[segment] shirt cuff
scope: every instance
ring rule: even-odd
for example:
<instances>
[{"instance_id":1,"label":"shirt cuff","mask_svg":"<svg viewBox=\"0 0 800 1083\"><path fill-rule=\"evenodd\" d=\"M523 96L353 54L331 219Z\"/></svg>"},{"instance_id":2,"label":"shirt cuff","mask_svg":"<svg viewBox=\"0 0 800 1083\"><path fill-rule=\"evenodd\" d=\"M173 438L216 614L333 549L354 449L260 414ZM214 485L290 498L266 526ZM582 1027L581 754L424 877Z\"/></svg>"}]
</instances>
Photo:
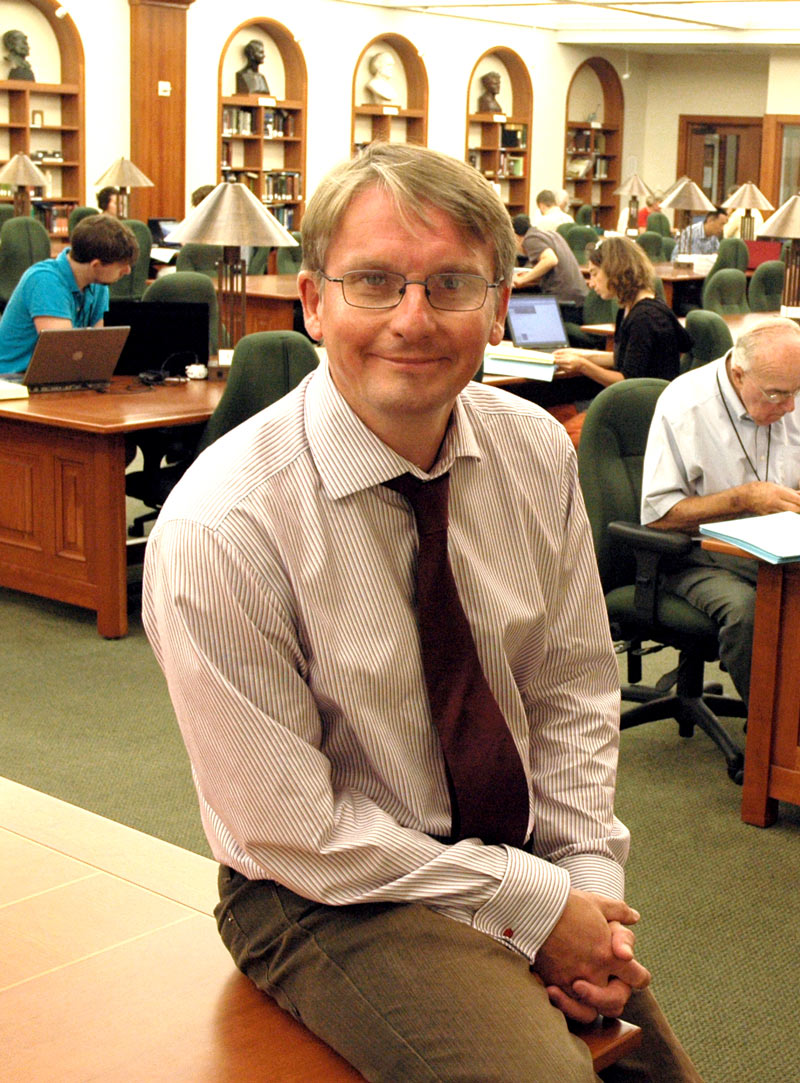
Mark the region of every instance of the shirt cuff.
<instances>
[{"instance_id":1,"label":"shirt cuff","mask_svg":"<svg viewBox=\"0 0 800 1083\"><path fill-rule=\"evenodd\" d=\"M526 956L533 961L540 946L546 940L562 913L572 886L569 870L512 847L505 847L507 855L506 871L499 888L488 902L475 913L472 926Z\"/></svg>"},{"instance_id":2,"label":"shirt cuff","mask_svg":"<svg viewBox=\"0 0 800 1083\"><path fill-rule=\"evenodd\" d=\"M596 854L580 854L563 859L558 865L569 873L571 887L581 891L594 892L615 899L624 900L625 877L623 867L616 861Z\"/></svg>"}]
</instances>

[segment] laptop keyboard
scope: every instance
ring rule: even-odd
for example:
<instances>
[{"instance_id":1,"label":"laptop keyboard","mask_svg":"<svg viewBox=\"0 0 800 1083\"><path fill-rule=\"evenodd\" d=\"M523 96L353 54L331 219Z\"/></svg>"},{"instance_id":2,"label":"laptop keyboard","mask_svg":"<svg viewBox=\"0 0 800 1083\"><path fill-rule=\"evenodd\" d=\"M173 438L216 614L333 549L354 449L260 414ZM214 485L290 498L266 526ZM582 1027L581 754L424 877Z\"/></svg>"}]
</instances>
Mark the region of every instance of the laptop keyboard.
<instances>
[{"instance_id":1,"label":"laptop keyboard","mask_svg":"<svg viewBox=\"0 0 800 1083\"><path fill-rule=\"evenodd\" d=\"M91 390L104 391L108 390L110 386L110 382L106 381L87 381L81 382L40 385L32 385L28 387L29 394L66 391L83 390Z\"/></svg>"}]
</instances>

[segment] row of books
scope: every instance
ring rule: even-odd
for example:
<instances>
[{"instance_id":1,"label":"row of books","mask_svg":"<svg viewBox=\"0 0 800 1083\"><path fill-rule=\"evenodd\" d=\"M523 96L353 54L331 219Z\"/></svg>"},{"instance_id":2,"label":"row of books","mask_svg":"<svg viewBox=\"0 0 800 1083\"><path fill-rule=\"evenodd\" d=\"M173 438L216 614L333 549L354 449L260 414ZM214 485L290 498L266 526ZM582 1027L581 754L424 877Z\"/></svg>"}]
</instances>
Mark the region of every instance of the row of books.
<instances>
[{"instance_id":1,"label":"row of books","mask_svg":"<svg viewBox=\"0 0 800 1083\"><path fill-rule=\"evenodd\" d=\"M268 203L286 201L296 202L302 200L302 174L298 171L276 170L263 173L263 190L260 194L261 199ZM246 184L254 193L258 193L258 182L260 174L256 171L236 168L223 164L221 168L226 180L233 180Z\"/></svg>"},{"instance_id":2,"label":"row of books","mask_svg":"<svg viewBox=\"0 0 800 1083\"><path fill-rule=\"evenodd\" d=\"M263 134L264 138L291 137L295 135L295 114L289 110L277 109L265 109L263 115L263 133L259 131L256 110L250 107L224 106L222 114L222 136Z\"/></svg>"},{"instance_id":3,"label":"row of books","mask_svg":"<svg viewBox=\"0 0 800 1083\"><path fill-rule=\"evenodd\" d=\"M294 227L295 213L295 208L290 205L279 205L270 208L271 212L278 221L287 229L291 231Z\"/></svg>"},{"instance_id":4,"label":"row of books","mask_svg":"<svg viewBox=\"0 0 800 1083\"><path fill-rule=\"evenodd\" d=\"M45 201L33 201L31 208L32 216L41 223L50 234L68 236L68 224L70 215L77 205L76 203L53 203Z\"/></svg>"}]
</instances>

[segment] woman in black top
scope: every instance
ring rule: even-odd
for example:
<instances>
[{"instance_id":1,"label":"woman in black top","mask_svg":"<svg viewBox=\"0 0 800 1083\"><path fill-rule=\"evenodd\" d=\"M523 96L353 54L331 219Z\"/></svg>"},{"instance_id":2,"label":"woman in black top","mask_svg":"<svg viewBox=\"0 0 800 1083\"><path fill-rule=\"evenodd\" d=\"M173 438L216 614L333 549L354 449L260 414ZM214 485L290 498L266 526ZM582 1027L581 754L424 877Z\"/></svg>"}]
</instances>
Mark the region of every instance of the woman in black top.
<instances>
[{"instance_id":1,"label":"woman in black top","mask_svg":"<svg viewBox=\"0 0 800 1083\"><path fill-rule=\"evenodd\" d=\"M563 376L584 375L605 386L627 377L657 377L670 380L679 374L680 354L690 349L692 341L669 307L655 297L653 267L644 251L632 239L610 236L589 254L590 271L589 284L603 300L616 299L621 304L617 315L613 352L567 348L555 351L556 373Z\"/></svg>"}]
</instances>

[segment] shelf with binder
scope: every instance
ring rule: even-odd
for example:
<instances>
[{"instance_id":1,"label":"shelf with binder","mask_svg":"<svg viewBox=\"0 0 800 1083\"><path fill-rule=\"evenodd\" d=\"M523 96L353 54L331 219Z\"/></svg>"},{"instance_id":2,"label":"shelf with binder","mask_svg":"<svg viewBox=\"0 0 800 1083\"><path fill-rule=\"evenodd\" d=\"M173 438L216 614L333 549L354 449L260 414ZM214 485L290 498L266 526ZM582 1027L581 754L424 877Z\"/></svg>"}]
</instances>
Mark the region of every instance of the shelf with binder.
<instances>
[{"instance_id":1,"label":"shelf with binder","mask_svg":"<svg viewBox=\"0 0 800 1083\"><path fill-rule=\"evenodd\" d=\"M41 168L48 171L49 183L46 192L40 194L52 201L77 204L83 197L83 159L82 92L80 85L71 83L59 84L35 83L17 80L0 80L0 162L5 162L18 153L25 153Z\"/></svg>"},{"instance_id":2,"label":"shelf with binder","mask_svg":"<svg viewBox=\"0 0 800 1083\"><path fill-rule=\"evenodd\" d=\"M594 208L594 224L606 229L615 228L618 214L618 200L614 193L620 182L620 163L623 123L623 99L620 81L613 66L602 58L592 57L576 68L567 97L567 117L565 128L564 178L573 211L582 205L589 204ZM570 106L577 111L580 107L581 92L577 91L573 97L573 88L580 85L582 90L587 86L587 80L592 80L602 103L594 114L585 120L569 119Z\"/></svg>"}]
</instances>

